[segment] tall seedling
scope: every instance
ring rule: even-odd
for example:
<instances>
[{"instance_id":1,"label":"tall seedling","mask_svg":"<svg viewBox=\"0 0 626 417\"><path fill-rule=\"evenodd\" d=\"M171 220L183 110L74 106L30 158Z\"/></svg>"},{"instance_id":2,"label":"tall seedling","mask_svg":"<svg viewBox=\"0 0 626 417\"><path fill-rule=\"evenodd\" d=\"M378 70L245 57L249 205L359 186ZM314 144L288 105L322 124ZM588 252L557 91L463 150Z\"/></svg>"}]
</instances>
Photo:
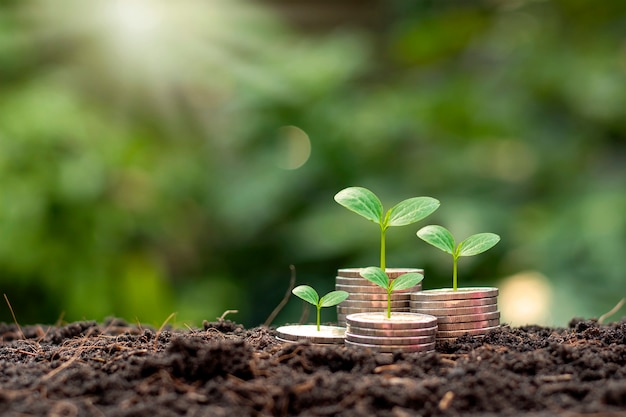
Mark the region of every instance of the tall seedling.
<instances>
[{"instance_id":1,"label":"tall seedling","mask_svg":"<svg viewBox=\"0 0 626 417\"><path fill-rule=\"evenodd\" d=\"M380 229L380 269L385 270L386 266L385 239L388 227L409 225L423 219L435 211L440 205L439 201L430 197L415 197L400 202L384 213L382 204L380 200L374 193L367 189L362 187L350 187L341 191L334 196L336 202L370 221L379 225Z\"/></svg>"}]
</instances>

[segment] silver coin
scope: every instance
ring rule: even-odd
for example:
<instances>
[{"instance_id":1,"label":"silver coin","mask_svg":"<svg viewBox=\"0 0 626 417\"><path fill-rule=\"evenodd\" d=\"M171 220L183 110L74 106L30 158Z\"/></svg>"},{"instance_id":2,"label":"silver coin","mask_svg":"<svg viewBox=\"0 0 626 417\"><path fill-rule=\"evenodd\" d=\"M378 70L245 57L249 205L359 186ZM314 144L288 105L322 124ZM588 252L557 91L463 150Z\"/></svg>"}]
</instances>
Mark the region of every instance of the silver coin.
<instances>
[{"instance_id":1,"label":"silver coin","mask_svg":"<svg viewBox=\"0 0 626 417\"><path fill-rule=\"evenodd\" d=\"M346 324L346 333L356 334L365 336L388 337L407 337L430 336L435 336L439 327L435 326L426 328L410 329L381 329L365 328Z\"/></svg>"},{"instance_id":2,"label":"silver coin","mask_svg":"<svg viewBox=\"0 0 626 417\"><path fill-rule=\"evenodd\" d=\"M497 326L501 323L498 318L493 320L488 320L471 322L459 323L439 323L439 331L453 331L462 330L479 329Z\"/></svg>"},{"instance_id":3,"label":"silver coin","mask_svg":"<svg viewBox=\"0 0 626 417\"><path fill-rule=\"evenodd\" d=\"M467 287L463 288L459 288L455 291L451 288L424 290L413 294L413 300L420 301L439 301L463 299L478 298L484 298L497 297L499 292L498 288L492 287Z\"/></svg>"},{"instance_id":4,"label":"silver coin","mask_svg":"<svg viewBox=\"0 0 626 417\"><path fill-rule=\"evenodd\" d=\"M279 327L276 329L277 337L283 339L290 341L308 341L312 343L323 344L342 344L344 340L345 328L343 327L327 326L320 326L319 332L316 325L288 325Z\"/></svg>"},{"instance_id":5,"label":"silver coin","mask_svg":"<svg viewBox=\"0 0 626 417\"><path fill-rule=\"evenodd\" d=\"M354 311L350 310L346 312L337 312L337 320L338 326L343 327L347 326L346 317L351 314L364 313L364 311L361 311L363 309L355 309L358 311ZM397 312L408 313L410 309L396 309L392 312L395 313L399 313ZM374 311L369 311L374 313L379 313L383 310L378 309Z\"/></svg>"},{"instance_id":6,"label":"silver coin","mask_svg":"<svg viewBox=\"0 0 626 417\"><path fill-rule=\"evenodd\" d=\"M434 351L435 343L431 343L419 345L380 345L368 344L346 341L345 344L347 347L358 348L366 348L377 352L384 353L392 353L397 351L410 352L429 352Z\"/></svg>"},{"instance_id":7,"label":"silver coin","mask_svg":"<svg viewBox=\"0 0 626 417\"><path fill-rule=\"evenodd\" d=\"M435 335L404 337L399 337L395 336L387 337L369 336L350 333L345 333L345 340L352 342L377 345L408 345L427 344L435 342Z\"/></svg>"},{"instance_id":8,"label":"silver coin","mask_svg":"<svg viewBox=\"0 0 626 417\"><path fill-rule=\"evenodd\" d=\"M437 316L456 316L460 315L481 314L498 311L498 305L491 305L471 307L443 308L416 308L412 301L411 303L411 311L413 312L432 315Z\"/></svg>"},{"instance_id":9,"label":"silver coin","mask_svg":"<svg viewBox=\"0 0 626 417\"><path fill-rule=\"evenodd\" d=\"M373 313L369 313L349 314L346 318L347 324L361 328L386 329L412 329L429 328L435 326L438 320L435 317L428 315L400 312L393 312L391 318L387 318L386 312L377 312Z\"/></svg>"},{"instance_id":10,"label":"silver coin","mask_svg":"<svg viewBox=\"0 0 626 417\"><path fill-rule=\"evenodd\" d=\"M459 337L465 335L483 335L492 330L499 328L499 326L491 326L493 327L488 327L477 329L471 329L451 331L438 331L437 338L444 338Z\"/></svg>"},{"instance_id":11,"label":"silver coin","mask_svg":"<svg viewBox=\"0 0 626 417\"><path fill-rule=\"evenodd\" d=\"M335 284L335 290L339 290L346 291L349 293L358 293L381 294L387 294L387 291L381 287L377 286L369 286L359 285L361 286L353 285Z\"/></svg>"},{"instance_id":12,"label":"silver coin","mask_svg":"<svg viewBox=\"0 0 626 417\"><path fill-rule=\"evenodd\" d=\"M479 306L488 305L493 305L497 304L497 297L481 298L477 298L456 300L434 301L429 301L415 300L412 292L411 296L411 300L416 308L444 308L467 307Z\"/></svg>"},{"instance_id":13,"label":"silver coin","mask_svg":"<svg viewBox=\"0 0 626 417\"><path fill-rule=\"evenodd\" d=\"M364 286L337 284L335 284L335 290L341 290L346 291L349 293L362 293L383 294L387 294L387 290L381 287L377 286ZM419 286L421 289L421 285L416 285L416 286L401 290L394 291L394 293L407 293L409 294L416 291Z\"/></svg>"},{"instance_id":14,"label":"silver coin","mask_svg":"<svg viewBox=\"0 0 626 417\"><path fill-rule=\"evenodd\" d=\"M473 314L454 316L448 316L444 315L440 316L437 316L438 322L439 324L448 323L460 323L481 321L499 319L500 317L500 311L495 312L479 314Z\"/></svg>"},{"instance_id":15,"label":"silver coin","mask_svg":"<svg viewBox=\"0 0 626 417\"><path fill-rule=\"evenodd\" d=\"M387 294L381 294L359 293L349 293L348 300L375 301L387 301ZM410 300L410 294L404 293L395 293L395 292L391 294L390 300L395 301L404 301L408 304Z\"/></svg>"},{"instance_id":16,"label":"silver coin","mask_svg":"<svg viewBox=\"0 0 626 417\"><path fill-rule=\"evenodd\" d=\"M383 303L380 307L372 306L371 305L367 306L360 306L362 307L351 305L337 305L337 311L342 313L350 311L353 312L360 312L357 310L378 311L387 311L387 302L378 302ZM394 306L392 303L391 311L399 311L410 312L410 307L405 304L398 306Z\"/></svg>"},{"instance_id":17,"label":"silver coin","mask_svg":"<svg viewBox=\"0 0 626 417\"><path fill-rule=\"evenodd\" d=\"M338 306L345 307L368 308L387 308L389 302L385 301L379 301L369 300L371 301L351 300L348 299L338 304ZM389 301L391 308L400 307L409 308L409 301L399 300L401 301Z\"/></svg>"},{"instance_id":18,"label":"silver coin","mask_svg":"<svg viewBox=\"0 0 626 417\"><path fill-rule=\"evenodd\" d=\"M305 342L307 341L313 345L321 346L328 345L341 345L345 343L337 343L333 342L329 343L328 342L318 343L303 339L294 341L281 338L275 335L275 339L283 343L289 343L293 344L298 343Z\"/></svg>"},{"instance_id":19,"label":"silver coin","mask_svg":"<svg viewBox=\"0 0 626 417\"><path fill-rule=\"evenodd\" d=\"M396 278L401 275L408 273L417 273L424 274L424 270L415 268L386 268L385 271L387 275L391 278ZM347 268L343 269L339 269L337 275L341 277L354 278L362 278L360 273L363 268Z\"/></svg>"},{"instance_id":20,"label":"silver coin","mask_svg":"<svg viewBox=\"0 0 626 417\"><path fill-rule=\"evenodd\" d=\"M363 313L382 313L387 311L387 307L381 308L373 308L359 307L361 308L353 307L345 307L337 306L337 314L346 314L344 315ZM410 309L408 307L406 308L397 307L390 310L393 312L397 312L410 313Z\"/></svg>"},{"instance_id":21,"label":"silver coin","mask_svg":"<svg viewBox=\"0 0 626 417\"><path fill-rule=\"evenodd\" d=\"M359 285L376 286L378 285L364 278L357 278L341 277L339 276L335 278L335 282L344 285ZM394 277L389 280L393 281L397 278Z\"/></svg>"}]
</instances>

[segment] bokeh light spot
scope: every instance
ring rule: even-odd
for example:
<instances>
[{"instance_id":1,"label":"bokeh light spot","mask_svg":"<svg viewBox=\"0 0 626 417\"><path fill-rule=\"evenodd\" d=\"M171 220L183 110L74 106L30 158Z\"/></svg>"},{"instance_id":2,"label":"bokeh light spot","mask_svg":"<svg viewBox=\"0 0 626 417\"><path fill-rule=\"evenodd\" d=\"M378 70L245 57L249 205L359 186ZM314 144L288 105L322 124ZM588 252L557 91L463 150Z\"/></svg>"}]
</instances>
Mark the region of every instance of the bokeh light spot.
<instances>
[{"instance_id":1,"label":"bokeh light spot","mask_svg":"<svg viewBox=\"0 0 626 417\"><path fill-rule=\"evenodd\" d=\"M311 152L311 143L308 135L301 129L295 126L283 126L278 131L278 140L277 165L281 168L288 170L294 170L303 166L309 159Z\"/></svg>"},{"instance_id":2,"label":"bokeh light spot","mask_svg":"<svg viewBox=\"0 0 626 417\"><path fill-rule=\"evenodd\" d=\"M516 274L504 279L499 285L500 290L499 307L502 315L501 320L504 323L508 323L514 326L519 326L529 324L548 324L552 317L550 313L552 297L552 288L547 278L539 272L533 271L527 271Z\"/></svg>"}]
</instances>

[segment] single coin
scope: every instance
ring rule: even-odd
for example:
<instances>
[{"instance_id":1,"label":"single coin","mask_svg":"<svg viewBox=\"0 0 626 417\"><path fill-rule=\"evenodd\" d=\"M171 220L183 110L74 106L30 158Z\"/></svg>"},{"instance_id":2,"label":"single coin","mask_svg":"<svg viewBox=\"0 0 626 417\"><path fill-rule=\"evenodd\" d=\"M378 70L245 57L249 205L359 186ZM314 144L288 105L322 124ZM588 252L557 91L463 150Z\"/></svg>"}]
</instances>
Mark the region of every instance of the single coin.
<instances>
[{"instance_id":1,"label":"single coin","mask_svg":"<svg viewBox=\"0 0 626 417\"><path fill-rule=\"evenodd\" d=\"M275 339L281 342L285 343L289 343L293 344L303 342L307 342L307 341L313 345L323 346L324 345L340 345L345 343L336 343L334 342L330 343L324 342L320 343L318 342L314 342L308 339L293 340L289 340L281 338L275 335Z\"/></svg>"},{"instance_id":2,"label":"single coin","mask_svg":"<svg viewBox=\"0 0 626 417\"><path fill-rule=\"evenodd\" d=\"M378 285L364 278L357 278L343 277L339 276L335 278L335 282L344 285L359 285L374 286L378 286ZM397 278L390 278L391 281L393 281Z\"/></svg>"},{"instance_id":3,"label":"single coin","mask_svg":"<svg viewBox=\"0 0 626 417\"><path fill-rule=\"evenodd\" d=\"M452 331L463 330L480 329L492 327L500 325L499 319L495 319L493 320L488 320L472 322L458 323L442 323L438 326L440 331Z\"/></svg>"},{"instance_id":4,"label":"single coin","mask_svg":"<svg viewBox=\"0 0 626 417\"><path fill-rule=\"evenodd\" d=\"M350 293L348 300L378 301L387 301L387 294L381 294L359 293ZM410 300L410 294L404 293L397 293L393 292L390 297L391 301L404 301L408 304Z\"/></svg>"},{"instance_id":5,"label":"single coin","mask_svg":"<svg viewBox=\"0 0 626 417\"><path fill-rule=\"evenodd\" d=\"M391 278L396 278L401 275L408 273L417 273L424 274L424 270L415 268L386 268L385 271L387 275ZM363 268L347 268L343 269L339 269L337 275L341 277L356 278L362 278L360 273Z\"/></svg>"},{"instance_id":6,"label":"single coin","mask_svg":"<svg viewBox=\"0 0 626 417\"><path fill-rule=\"evenodd\" d=\"M335 284L335 290L341 290L346 291L349 293L362 293L383 294L387 295L387 291L381 287L377 286L371 286ZM421 285L417 285L403 290L394 290L394 293L409 293L417 291L417 287L421 288Z\"/></svg>"},{"instance_id":7,"label":"single coin","mask_svg":"<svg viewBox=\"0 0 626 417\"><path fill-rule=\"evenodd\" d=\"M279 327L276 329L277 337L291 341L308 341L312 343L325 344L340 344L344 342L345 327L325 326L320 326L319 332L316 325L288 325Z\"/></svg>"},{"instance_id":8,"label":"single coin","mask_svg":"<svg viewBox=\"0 0 626 417\"><path fill-rule=\"evenodd\" d=\"M340 277L336 277L335 279L335 283L338 284L345 285L368 286L378 286L378 285L364 278L354 278Z\"/></svg>"},{"instance_id":9,"label":"single coin","mask_svg":"<svg viewBox=\"0 0 626 417\"><path fill-rule=\"evenodd\" d=\"M465 335L476 335L483 334L483 335L492 330L499 328L499 326L494 326L478 329L471 329L451 331L438 331L437 338L441 338L458 337Z\"/></svg>"},{"instance_id":10,"label":"single coin","mask_svg":"<svg viewBox=\"0 0 626 417\"><path fill-rule=\"evenodd\" d=\"M368 344L379 345L421 345L435 342L435 335L406 337L399 337L395 336L389 337L385 337L369 336L350 333L345 333L345 340L352 342Z\"/></svg>"},{"instance_id":11,"label":"single coin","mask_svg":"<svg viewBox=\"0 0 626 417\"><path fill-rule=\"evenodd\" d=\"M438 329L438 327L436 326L424 328L412 329L377 329L354 326L347 324L346 327L346 333L356 334L365 336L388 337L407 337L430 336L435 336Z\"/></svg>"},{"instance_id":12,"label":"single coin","mask_svg":"<svg viewBox=\"0 0 626 417\"><path fill-rule=\"evenodd\" d=\"M414 300L413 293L411 294L411 300L416 308L447 308L466 307L470 307L488 305L493 305L497 304L497 297L481 298L476 298L456 300L432 301Z\"/></svg>"},{"instance_id":13,"label":"single coin","mask_svg":"<svg viewBox=\"0 0 626 417\"><path fill-rule=\"evenodd\" d=\"M392 312L391 318L387 318L386 312L374 312L368 313L351 314L346 317L347 324L361 328L388 329L408 329L429 328L435 326L437 322L437 318L429 315L401 312Z\"/></svg>"},{"instance_id":14,"label":"single coin","mask_svg":"<svg viewBox=\"0 0 626 417\"><path fill-rule=\"evenodd\" d=\"M411 311L424 314L428 314L436 316L444 316L442 315L451 316L466 315L477 314L481 314L498 311L498 305L490 305L471 307L443 308L416 308L412 301L411 303Z\"/></svg>"},{"instance_id":15,"label":"single coin","mask_svg":"<svg viewBox=\"0 0 626 417\"><path fill-rule=\"evenodd\" d=\"M392 353L397 351L410 352L429 352L434 351L435 343L431 343L419 345L380 345L359 343L357 342L345 341L346 347L359 348L367 348L377 352L386 353Z\"/></svg>"},{"instance_id":16,"label":"single coin","mask_svg":"<svg viewBox=\"0 0 626 417\"><path fill-rule=\"evenodd\" d=\"M380 301L370 300L370 301L352 300L348 299L338 304L338 306L345 307L368 308L387 308L389 302L385 301ZM389 303L392 309L396 307L402 307L409 308L409 301L399 300L401 301L392 301Z\"/></svg>"},{"instance_id":17,"label":"single coin","mask_svg":"<svg viewBox=\"0 0 626 417\"><path fill-rule=\"evenodd\" d=\"M372 285L373 286L359 285L355 285L335 284L335 289L338 290L346 291L351 294L352 293L359 293L378 294L382 294L386 295L387 291L381 287Z\"/></svg>"},{"instance_id":18,"label":"single coin","mask_svg":"<svg viewBox=\"0 0 626 417\"><path fill-rule=\"evenodd\" d=\"M451 288L438 289L424 290L417 293L413 294L413 300L418 301L440 301L460 299L479 298L485 298L496 297L499 291L498 288L492 287L467 287L463 288L459 288L455 291Z\"/></svg>"},{"instance_id":19,"label":"single coin","mask_svg":"<svg viewBox=\"0 0 626 417\"><path fill-rule=\"evenodd\" d=\"M337 305L337 311L338 313L347 314L355 313L368 312L378 312L383 310L382 308L366 307L344 307L340 305ZM383 309L386 310L386 307Z\"/></svg>"},{"instance_id":20,"label":"single coin","mask_svg":"<svg viewBox=\"0 0 626 417\"><path fill-rule=\"evenodd\" d=\"M439 324L450 323L460 323L481 321L499 319L500 317L500 311L495 312L479 314L472 314L456 316L451 316L443 315L437 316L438 322Z\"/></svg>"},{"instance_id":21,"label":"single coin","mask_svg":"<svg viewBox=\"0 0 626 417\"><path fill-rule=\"evenodd\" d=\"M354 313L373 312L386 312L387 308L386 303L384 307L354 307L348 306L344 307L340 305L337 306L337 312L340 313L350 314ZM391 310L393 312L403 312L410 313L410 308L406 306L401 307L392 307Z\"/></svg>"}]
</instances>

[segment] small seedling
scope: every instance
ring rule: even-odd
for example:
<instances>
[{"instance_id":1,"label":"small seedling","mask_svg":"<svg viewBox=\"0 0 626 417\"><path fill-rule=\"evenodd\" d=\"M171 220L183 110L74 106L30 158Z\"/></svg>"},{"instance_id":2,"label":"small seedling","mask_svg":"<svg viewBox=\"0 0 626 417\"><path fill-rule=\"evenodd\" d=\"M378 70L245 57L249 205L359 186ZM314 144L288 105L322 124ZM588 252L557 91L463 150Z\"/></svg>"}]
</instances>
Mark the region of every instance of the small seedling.
<instances>
[{"instance_id":1,"label":"small seedling","mask_svg":"<svg viewBox=\"0 0 626 417\"><path fill-rule=\"evenodd\" d=\"M316 322L317 326L317 331L320 331L320 313L322 307L328 307L336 305L347 299L349 295L349 293L345 291L332 291L320 298L317 292L311 287L307 285L300 285L292 290L292 293L303 300L315 306L317 310L317 318Z\"/></svg>"},{"instance_id":2,"label":"small seedling","mask_svg":"<svg viewBox=\"0 0 626 417\"><path fill-rule=\"evenodd\" d=\"M366 267L359 272L361 276L371 282L381 287L387 291L387 318L391 318L391 295L393 291L407 289L413 287L423 280L423 275L419 273L406 273L392 280L391 281L383 269L376 267Z\"/></svg>"},{"instance_id":3,"label":"small seedling","mask_svg":"<svg viewBox=\"0 0 626 417\"><path fill-rule=\"evenodd\" d=\"M457 267L458 259L463 256L473 256L484 252L496 245L501 240L498 235L491 233L481 233L473 235L461 242L455 248L455 241L453 236L446 228L436 225L430 225L424 227L417 232L418 237L428 243L453 256L453 290L457 291Z\"/></svg>"},{"instance_id":4,"label":"small seedling","mask_svg":"<svg viewBox=\"0 0 626 417\"><path fill-rule=\"evenodd\" d=\"M412 224L426 217L435 211L440 205L439 201L430 197L415 197L400 202L387 211L384 216L383 206L379 198L372 192L366 188L358 187L350 187L341 191L334 196L335 201L341 205L354 212L379 225L381 230L380 249L380 269L385 270L385 264L386 260L385 251L385 237L387 229L392 226L402 226Z\"/></svg>"}]
</instances>

